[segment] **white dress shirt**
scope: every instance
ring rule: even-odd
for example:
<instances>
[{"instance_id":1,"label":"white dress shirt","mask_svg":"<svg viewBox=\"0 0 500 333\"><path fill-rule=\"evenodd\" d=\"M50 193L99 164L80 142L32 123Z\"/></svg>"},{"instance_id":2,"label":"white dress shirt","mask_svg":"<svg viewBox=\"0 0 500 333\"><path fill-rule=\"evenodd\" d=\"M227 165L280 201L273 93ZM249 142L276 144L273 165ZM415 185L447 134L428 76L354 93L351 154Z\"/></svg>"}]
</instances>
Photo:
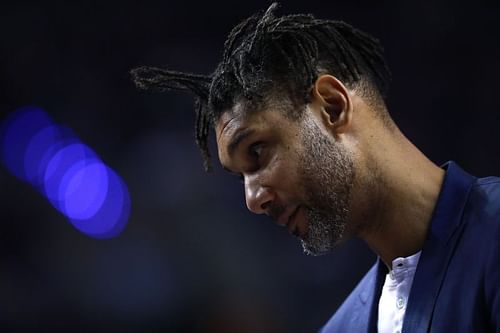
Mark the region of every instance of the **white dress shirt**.
<instances>
[{"instance_id":1,"label":"white dress shirt","mask_svg":"<svg viewBox=\"0 0 500 333\"><path fill-rule=\"evenodd\" d=\"M421 252L419 252L411 256L404 258L400 257L393 260L392 265L392 269L386 276L379 302L378 319L378 333L401 333L406 307L414 276Z\"/></svg>"}]
</instances>

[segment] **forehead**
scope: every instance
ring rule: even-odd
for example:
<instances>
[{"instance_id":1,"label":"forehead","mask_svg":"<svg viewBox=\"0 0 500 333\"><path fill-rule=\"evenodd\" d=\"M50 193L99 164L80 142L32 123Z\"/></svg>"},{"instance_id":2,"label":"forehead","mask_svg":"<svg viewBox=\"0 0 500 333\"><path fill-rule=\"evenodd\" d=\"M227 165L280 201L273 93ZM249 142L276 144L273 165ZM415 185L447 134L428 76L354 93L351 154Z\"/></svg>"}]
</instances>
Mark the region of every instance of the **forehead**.
<instances>
[{"instance_id":1,"label":"forehead","mask_svg":"<svg viewBox=\"0 0 500 333\"><path fill-rule=\"evenodd\" d=\"M236 132L245 128L253 128L257 130L263 128L272 123L276 126L281 124L286 120L282 112L278 111L279 107L269 105L263 106L257 109L251 108L240 103L236 103L232 108L223 112L215 124L215 129L218 146L224 138L231 137Z\"/></svg>"},{"instance_id":2,"label":"forehead","mask_svg":"<svg viewBox=\"0 0 500 333\"><path fill-rule=\"evenodd\" d=\"M273 121L279 123L283 122L287 117L284 115L289 111L291 106L284 99L278 99L268 98L258 103L254 104L250 103L238 102L233 105L233 107L223 111L219 118L215 124L215 128L217 140L219 141L220 137L227 134L227 131L235 130L239 127L244 126L258 126Z\"/></svg>"},{"instance_id":3,"label":"forehead","mask_svg":"<svg viewBox=\"0 0 500 333\"><path fill-rule=\"evenodd\" d=\"M223 112L215 124L215 129L218 146L219 142L223 136L227 136L231 132L242 126L244 123L249 121L250 116L248 111L246 111L242 105L238 103L234 107Z\"/></svg>"},{"instance_id":4,"label":"forehead","mask_svg":"<svg viewBox=\"0 0 500 333\"><path fill-rule=\"evenodd\" d=\"M252 133L270 132L277 133L284 127L287 120L285 116L274 107L267 107L256 110L249 110L240 104L236 104L233 108L222 113L215 125L216 139L220 158L226 156L228 147L234 140L238 136L243 132L247 132L252 131Z\"/></svg>"}]
</instances>

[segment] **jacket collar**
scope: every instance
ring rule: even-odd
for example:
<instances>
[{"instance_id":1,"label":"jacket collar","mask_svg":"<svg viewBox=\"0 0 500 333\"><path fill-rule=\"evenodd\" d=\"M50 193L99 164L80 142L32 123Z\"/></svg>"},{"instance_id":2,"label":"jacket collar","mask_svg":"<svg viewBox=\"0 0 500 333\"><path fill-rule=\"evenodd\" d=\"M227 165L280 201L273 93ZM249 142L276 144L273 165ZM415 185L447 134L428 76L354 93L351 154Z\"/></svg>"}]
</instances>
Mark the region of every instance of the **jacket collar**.
<instances>
[{"instance_id":1,"label":"jacket collar","mask_svg":"<svg viewBox=\"0 0 500 333\"><path fill-rule=\"evenodd\" d=\"M403 331L410 332L428 332L436 300L446 273L448 264L450 260L461 232L463 212L472 186L476 179L464 171L455 163L451 161L441 166L446 172L444 180L433 214L429 230L422 251L415 274L403 326ZM374 267L376 276L369 284L367 288L359 294L359 306L370 306L370 316L366 327L368 332L377 332L378 312L378 303L387 270L380 257Z\"/></svg>"},{"instance_id":2,"label":"jacket collar","mask_svg":"<svg viewBox=\"0 0 500 333\"><path fill-rule=\"evenodd\" d=\"M463 228L462 217L469 196L470 190L476 178L468 174L453 162L449 162L442 166L446 171L445 177L433 215L428 233L415 274L403 325L403 331L412 332L427 332L430 326L436 300L439 294L449 263L461 234Z\"/></svg>"}]
</instances>

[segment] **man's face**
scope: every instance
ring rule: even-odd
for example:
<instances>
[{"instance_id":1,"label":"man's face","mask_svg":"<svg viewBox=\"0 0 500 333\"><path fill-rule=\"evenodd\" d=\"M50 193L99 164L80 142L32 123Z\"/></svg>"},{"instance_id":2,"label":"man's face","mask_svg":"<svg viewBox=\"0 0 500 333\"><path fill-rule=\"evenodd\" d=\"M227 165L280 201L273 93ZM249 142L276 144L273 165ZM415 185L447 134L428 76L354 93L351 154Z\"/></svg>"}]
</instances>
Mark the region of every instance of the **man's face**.
<instances>
[{"instance_id":1,"label":"man's face","mask_svg":"<svg viewBox=\"0 0 500 333\"><path fill-rule=\"evenodd\" d=\"M272 217L279 225L286 226L290 232L300 238L306 253L316 255L329 251L344 237L349 213L351 191L354 180L354 164L350 153L319 126L317 118L308 110L296 121L284 116L283 112L272 108L247 115L238 104L232 111L223 114L216 127L218 148L220 161L225 168L235 173L241 174L244 180L247 207L254 213L264 213Z\"/></svg>"}]
</instances>

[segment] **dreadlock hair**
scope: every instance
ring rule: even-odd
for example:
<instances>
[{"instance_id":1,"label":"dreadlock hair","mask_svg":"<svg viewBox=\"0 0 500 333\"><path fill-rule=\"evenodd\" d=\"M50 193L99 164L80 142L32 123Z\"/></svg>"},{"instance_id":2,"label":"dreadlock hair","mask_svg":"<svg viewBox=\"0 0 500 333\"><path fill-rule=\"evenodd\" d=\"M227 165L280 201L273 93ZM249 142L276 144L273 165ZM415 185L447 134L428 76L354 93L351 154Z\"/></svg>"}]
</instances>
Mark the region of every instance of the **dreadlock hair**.
<instances>
[{"instance_id":1,"label":"dreadlock hair","mask_svg":"<svg viewBox=\"0 0 500 333\"><path fill-rule=\"evenodd\" d=\"M307 104L311 98L311 88L320 74L327 73L335 76L349 88L360 90L360 94L369 100L383 103L390 79L390 74L382 54L382 48L378 40L344 22L318 19L311 15L288 15L280 17L273 16L278 4L274 3L264 12L257 13L244 20L232 29L225 43L222 60L212 74L206 75L179 72L152 67L140 67L132 70L131 74L137 86L142 89L173 90L189 91L195 95L195 106L196 116L195 131L196 142L202 153L206 171L211 169L208 142L209 127L213 127L222 114L239 102L244 103L254 109L272 97L281 96L289 99L294 105ZM380 115L385 119L391 119L385 110Z\"/></svg>"}]
</instances>

